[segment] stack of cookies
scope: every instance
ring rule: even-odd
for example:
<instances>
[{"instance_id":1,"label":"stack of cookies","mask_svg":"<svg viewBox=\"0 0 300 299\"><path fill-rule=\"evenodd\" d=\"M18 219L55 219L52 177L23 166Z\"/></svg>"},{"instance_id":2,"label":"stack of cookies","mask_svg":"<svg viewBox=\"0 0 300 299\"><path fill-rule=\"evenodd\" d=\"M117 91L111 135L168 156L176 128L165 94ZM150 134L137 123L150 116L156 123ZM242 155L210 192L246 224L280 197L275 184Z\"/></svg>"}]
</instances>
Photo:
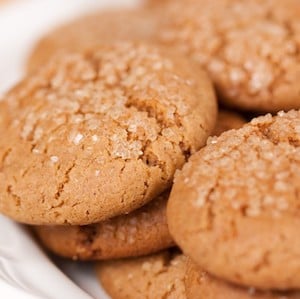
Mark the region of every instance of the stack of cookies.
<instances>
[{"instance_id":1,"label":"stack of cookies","mask_svg":"<svg viewBox=\"0 0 300 299\"><path fill-rule=\"evenodd\" d=\"M265 299L300 298L300 242L297 237L300 214L300 120L300 109L300 2L296 0L188 0L150 1L136 10L107 11L84 17L51 32L39 42L28 61L26 77L5 95L0 107L0 212L19 222L28 224L41 244L50 252L75 260L97 261L97 274L104 288L113 299L134 298L222 299L255 298Z\"/></svg>"}]
</instances>

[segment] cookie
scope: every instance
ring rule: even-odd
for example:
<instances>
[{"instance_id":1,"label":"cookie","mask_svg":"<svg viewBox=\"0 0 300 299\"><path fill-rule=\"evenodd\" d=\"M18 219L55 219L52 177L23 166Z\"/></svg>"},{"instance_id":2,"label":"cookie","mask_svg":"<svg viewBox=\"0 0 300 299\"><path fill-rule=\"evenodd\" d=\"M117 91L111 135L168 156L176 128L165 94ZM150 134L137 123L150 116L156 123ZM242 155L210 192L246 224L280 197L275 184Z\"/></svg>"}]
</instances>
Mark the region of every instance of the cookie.
<instances>
[{"instance_id":1,"label":"cookie","mask_svg":"<svg viewBox=\"0 0 300 299\"><path fill-rule=\"evenodd\" d=\"M2 111L8 119L3 130L0 142L0 212L18 221L30 224L45 225L64 224L83 225L95 223L123 214L128 213L142 206L170 187L175 170L182 166L190 154L198 150L205 143L215 124L216 112L216 100L210 80L205 73L191 65L190 61L157 47L125 42L59 57L51 61L37 72L28 76L4 98L9 108Z\"/></svg>"},{"instance_id":2,"label":"cookie","mask_svg":"<svg viewBox=\"0 0 300 299\"><path fill-rule=\"evenodd\" d=\"M235 112L229 110L225 110L223 109L218 112L218 115L216 125L213 131L212 135L217 136L221 135L224 132L233 129L238 129L242 127L246 122L246 121L242 116Z\"/></svg>"},{"instance_id":3,"label":"cookie","mask_svg":"<svg viewBox=\"0 0 300 299\"><path fill-rule=\"evenodd\" d=\"M212 78L219 93L222 102L226 105L245 110L267 112L300 108L300 86L298 80L300 76L300 29L298 20L300 16L300 2L296 0L269 0L263 1L257 0L251 1L229 0L189 0L185 1L175 0L159 4L162 22L159 39L163 44L177 48L206 68Z\"/></svg>"},{"instance_id":4,"label":"cookie","mask_svg":"<svg viewBox=\"0 0 300 299\"><path fill-rule=\"evenodd\" d=\"M97 274L102 286L111 297L113 299L126 299L131 298L138 299L142 299L146 298L151 299L163 298L168 299L174 298L179 299L186 299L184 281L186 257L181 254L167 251L154 255L140 258L116 261L110 261L99 263L96 268Z\"/></svg>"},{"instance_id":5,"label":"cookie","mask_svg":"<svg viewBox=\"0 0 300 299\"><path fill-rule=\"evenodd\" d=\"M2 113L0 113L0 130L4 128L6 125L8 120L7 118L7 114L4 112L7 111L7 103L3 101L1 101L1 95L0 97L0 111L2 111Z\"/></svg>"},{"instance_id":6,"label":"cookie","mask_svg":"<svg viewBox=\"0 0 300 299\"><path fill-rule=\"evenodd\" d=\"M27 62L27 69L29 72L38 68L44 64L54 55L60 52L80 51L86 48L91 48L101 44L114 42L118 40L140 41L139 40L151 41L154 35L157 31L157 22L155 14L152 13L150 9L141 9L132 10L113 10L97 12L92 15L84 16L55 29L40 40L34 48Z\"/></svg>"},{"instance_id":7,"label":"cookie","mask_svg":"<svg viewBox=\"0 0 300 299\"><path fill-rule=\"evenodd\" d=\"M166 218L166 202L170 193L166 192L141 208L126 215L118 216L95 225L81 226L43 226L33 227L34 230L42 244L51 251L61 256L81 260L99 260L129 257L133 257L150 254L175 245L169 233Z\"/></svg>"},{"instance_id":8,"label":"cookie","mask_svg":"<svg viewBox=\"0 0 300 299\"><path fill-rule=\"evenodd\" d=\"M146 7L152 7L150 6L155 5L163 3L168 1L170 0L145 0L143 1Z\"/></svg>"},{"instance_id":9,"label":"cookie","mask_svg":"<svg viewBox=\"0 0 300 299\"><path fill-rule=\"evenodd\" d=\"M264 289L274 289L283 290L300 288L300 241L298 237L298 228L300 224L299 198L300 194L300 111L292 111L287 113L281 112L275 117L268 115L254 119L240 129L225 132L219 137L210 138L207 145L192 157L176 177L167 206L167 216L170 233L186 255L190 256L201 268L215 276L234 283Z\"/></svg>"},{"instance_id":10,"label":"cookie","mask_svg":"<svg viewBox=\"0 0 300 299\"><path fill-rule=\"evenodd\" d=\"M127 215L122 215L98 224L86 226L38 226L33 228L41 242L47 249L61 256L81 260L95 260L132 257L150 254L172 246L173 242L168 230L166 219L165 210L167 199L170 193L166 192L157 199L152 200L149 204ZM217 123L212 134L218 135L227 130L240 127L245 123L244 119L236 113L222 109L218 114Z\"/></svg>"},{"instance_id":11,"label":"cookie","mask_svg":"<svg viewBox=\"0 0 300 299\"><path fill-rule=\"evenodd\" d=\"M285 292L267 291L263 292L252 288L243 288L235 285L229 284L210 275L203 270L199 270L197 266L189 259L187 259L186 274L184 280L187 298L188 299L254 299L300 299L300 293L295 291Z\"/></svg>"}]
</instances>

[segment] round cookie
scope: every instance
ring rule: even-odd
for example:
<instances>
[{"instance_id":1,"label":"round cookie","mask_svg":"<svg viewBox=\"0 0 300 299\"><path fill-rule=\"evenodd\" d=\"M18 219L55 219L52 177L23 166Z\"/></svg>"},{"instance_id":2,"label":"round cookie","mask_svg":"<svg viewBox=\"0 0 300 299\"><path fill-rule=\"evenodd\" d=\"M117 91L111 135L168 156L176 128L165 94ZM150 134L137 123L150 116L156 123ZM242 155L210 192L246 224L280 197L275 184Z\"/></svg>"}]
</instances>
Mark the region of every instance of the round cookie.
<instances>
[{"instance_id":1,"label":"round cookie","mask_svg":"<svg viewBox=\"0 0 300 299\"><path fill-rule=\"evenodd\" d=\"M0 211L18 221L30 224L46 225L65 224L82 225L96 223L115 216L128 213L142 206L170 187L175 171L183 165L190 154L198 150L205 143L215 124L216 112L216 100L211 83L206 74L191 65L190 61L157 47L125 42L60 57L51 61L37 72L28 76L4 98L9 108L1 112L7 114L0 142Z\"/></svg>"},{"instance_id":2,"label":"round cookie","mask_svg":"<svg viewBox=\"0 0 300 299\"><path fill-rule=\"evenodd\" d=\"M89 48L95 47L99 44L109 43L121 40L139 41L140 40L151 41L154 35L157 31L157 17L151 10L142 8L134 10L117 10L101 11L91 15L84 16L62 26L57 28L48 34L39 41L33 50L28 60L27 65L28 71L32 71L38 68L48 61L54 55L61 52L80 51Z\"/></svg>"},{"instance_id":3,"label":"round cookie","mask_svg":"<svg viewBox=\"0 0 300 299\"><path fill-rule=\"evenodd\" d=\"M113 299L125 299L129 298L142 299L146 298L151 299L163 298L168 299L173 299L178 298L182 299L186 298L185 292L184 281L186 257L181 254L167 251L158 254L140 258L116 261L110 261L99 263L96 268L97 274L102 286L111 297Z\"/></svg>"},{"instance_id":4,"label":"round cookie","mask_svg":"<svg viewBox=\"0 0 300 299\"><path fill-rule=\"evenodd\" d=\"M61 256L81 260L101 260L117 258L132 257L150 254L172 246L174 243L169 233L166 218L166 205L169 193L165 193L141 208L126 215L119 216L102 222L98 224L85 226L39 226L33 228L42 244L51 251Z\"/></svg>"},{"instance_id":5,"label":"round cookie","mask_svg":"<svg viewBox=\"0 0 300 299\"><path fill-rule=\"evenodd\" d=\"M207 69L215 84L220 95L221 101L226 105L245 110L267 112L300 108L300 86L298 80L300 76L300 27L298 22L300 15L300 2L296 0L268 0L264 1L256 0L251 1L229 0L174 0L159 4L162 21L159 38L162 43L172 47L176 47Z\"/></svg>"},{"instance_id":6,"label":"round cookie","mask_svg":"<svg viewBox=\"0 0 300 299\"><path fill-rule=\"evenodd\" d=\"M187 259L186 274L184 280L186 292L187 299L254 299L300 299L300 293L295 291L286 292L264 291L259 291L253 288L244 288L234 285L230 284L211 276L203 270L199 270L197 266L189 259Z\"/></svg>"},{"instance_id":7,"label":"round cookie","mask_svg":"<svg viewBox=\"0 0 300 299\"><path fill-rule=\"evenodd\" d=\"M167 206L167 216L170 233L185 254L191 257L201 268L215 276L234 283L264 289L275 289L282 290L300 288L300 240L297 235L300 222L299 198L300 194L300 112L293 110L287 113L281 112L275 117L268 115L254 119L240 129L227 131L219 137L210 138L207 145L192 157L176 177Z\"/></svg>"},{"instance_id":8,"label":"round cookie","mask_svg":"<svg viewBox=\"0 0 300 299\"><path fill-rule=\"evenodd\" d=\"M95 260L131 257L150 254L172 246L173 242L168 230L165 213L166 204L169 193L167 191L157 199L152 200L149 204L127 215L119 216L94 225L84 226L38 226L33 228L43 245L51 251L62 256L82 260ZM227 130L240 127L245 123L244 119L236 113L222 109L218 114L217 122L213 134L218 135Z\"/></svg>"},{"instance_id":9,"label":"round cookie","mask_svg":"<svg viewBox=\"0 0 300 299\"><path fill-rule=\"evenodd\" d=\"M222 134L224 132L233 129L238 129L242 127L246 122L246 120L240 115L239 114L229 110L227 110L221 109L223 110L219 110L216 125L213 131L212 135L214 136L218 136Z\"/></svg>"}]
</instances>

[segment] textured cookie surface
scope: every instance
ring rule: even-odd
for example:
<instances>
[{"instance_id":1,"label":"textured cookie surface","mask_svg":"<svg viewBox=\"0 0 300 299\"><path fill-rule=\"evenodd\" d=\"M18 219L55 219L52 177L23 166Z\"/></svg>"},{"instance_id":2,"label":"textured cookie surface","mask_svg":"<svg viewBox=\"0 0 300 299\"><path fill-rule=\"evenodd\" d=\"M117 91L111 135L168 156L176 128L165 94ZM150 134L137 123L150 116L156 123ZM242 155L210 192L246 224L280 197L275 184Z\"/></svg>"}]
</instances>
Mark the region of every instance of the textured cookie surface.
<instances>
[{"instance_id":1,"label":"textured cookie surface","mask_svg":"<svg viewBox=\"0 0 300 299\"><path fill-rule=\"evenodd\" d=\"M218 136L220 135L224 132L233 129L238 129L242 127L246 122L246 120L241 116L237 113L232 111L226 110L219 110L216 125L213 131L212 135L214 136Z\"/></svg>"},{"instance_id":2,"label":"textured cookie surface","mask_svg":"<svg viewBox=\"0 0 300 299\"><path fill-rule=\"evenodd\" d=\"M168 230L166 219L166 204L169 193L165 192L162 196L153 200L147 205L126 215L120 216L94 225L82 226L39 226L34 228L40 240L46 248L59 255L75 259L86 260L94 260L118 258L145 255L158 251L171 246L173 242ZM217 122L212 135L218 135L227 130L240 127L246 122L236 113L224 110L220 110L218 114Z\"/></svg>"},{"instance_id":3,"label":"textured cookie surface","mask_svg":"<svg viewBox=\"0 0 300 299\"><path fill-rule=\"evenodd\" d=\"M198 269L198 267L188 258L186 268L186 274L184 280L187 298L188 299L254 299L300 299L300 293L295 291L286 292L268 291L259 291L253 288L244 288L230 284L218 279L213 277L204 271Z\"/></svg>"},{"instance_id":4,"label":"textured cookie surface","mask_svg":"<svg viewBox=\"0 0 300 299\"><path fill-rule=\"evenodd\" d=\"M166 251L155 255L140 258L124 260L99 263L96 268L98 276L102 285L112 299L145 299L143 298L154 299L162 298L169 299L186 299L184 281L186 262L186 257L181 254L175 253L171 253Z\"/></svg>"},{"instance_id":5,"label":"textured cookie surface","mask_svg":"<svg viewBox=\"0 0 300 299\"><path fill-rule=\"evenodd\" d=\"M82 260L98 260L128 257L132 257L149 254L173 246L174 244L168 230L166 218L166 203L169 194L165 193L141 208L126 215L119 216L102 222L98 224L85 226L45 226L33 227L36 233L43 245L51 251L62 256Z\"/></svg>"},{"instance_id":6,"label":"textured cookie surface","mask_svg":"<svg viewBox=\"0 0 300 299\"><path fill-rule=\"evenodd\" d=\"M0 211L5 214L19 221L31 224L63 224L68 223L81 225L95 223L137 209L154 198L171 185L175 170L181 167L190 153L197 151L204 143L215 125L216 103L211 83L205 74L195 68L186 60L151 46L128 43L120 43L89 51L63 56L52 61L36 73L29 76L6 95L5 100L8 107L0 111L0 115L5 114L5 120L1 128L0 153Z\"/></svg>"},{"instance_id":7,"label":"textured cookie surface","mask_svg":"<svg viewBox=\"0 0 300 299\"><path fill-rule=\"evenodd\" d=\"M300 108L300 87L298 78L300 77L300 27L299 23L300 11L300 2L296 0L268 0L264 1L256 0L252 1L228 0L184 0L166 1L165 7L160 3L160 11L164 16L162 17L161 40L164 44L177 47L198 62L208 70L225 104L247 110L258 110L267 112Z\"/></svg>"},{"instance_id":8,"label":"textured cookie surface","mask_svg":"<svg viewBox=\"0 0 300 299\"><path fill-rule=\"evenodd\" d=\"M287 113L280 112L276 117L268 115L254 119L240 129L226 132L219 137L209 138L207 146L193 156L176 178L169 200L167 210L168 225L172 236L185 253L189 256L203 269L216 276L235 283L265 289L287 289L300 287L300 240L297 236L300 223L299 197L300 191L299 183L300 177L300 111L291 111Z\"/></svg>"},{"instance_id":9,"label":"textured cookie surface","mask_svg":"<svg viewBox=\"0 0 300 299\"><path fill-rule=\"evenodd\" d=\"M88 47L91 48L101 44L114 42L118 40L124 40L137 41L141 40L150 41L157 30L157 23L155 14L152 13L152 10L140 9L134 10L115 10L98 12L92 15L85 16L75 20L74 21L56 29L41 39L34 49L28 61L27 69L31 71L38 68L48 61L52 56L60 52L65 52L83 50Z\"/></svg>"}]
</instances>

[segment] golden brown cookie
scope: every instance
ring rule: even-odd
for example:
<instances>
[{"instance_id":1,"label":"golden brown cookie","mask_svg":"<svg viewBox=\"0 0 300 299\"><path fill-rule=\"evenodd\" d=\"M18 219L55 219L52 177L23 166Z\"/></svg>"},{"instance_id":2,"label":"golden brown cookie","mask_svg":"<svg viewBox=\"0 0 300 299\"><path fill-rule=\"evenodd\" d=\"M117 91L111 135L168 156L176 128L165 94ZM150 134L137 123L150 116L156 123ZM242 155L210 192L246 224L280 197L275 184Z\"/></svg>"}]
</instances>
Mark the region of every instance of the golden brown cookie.
<instances>
[{"instance_id":1,"label":"golden brown cookie","mask_svg":"<svg viewBox=\"0 0 300 299\"><path fill-rule=\"evenodd\" d=\"M33 228L42 244L51 251L61 256L81 260L102 260L116 258L132 257L150 254L172 246L174 243L169 233L166 218L166 204L169 193L165 193L141 208L126 215L119 216L102 222L98 224L85 226L39 226Z\"/></svg>"},{"instance_id":2,"label":"golden brown cookie","mask_svg":"<svg viewBox=\"0 0 300 299\"><path fill-rule=\"evenodd\" d=\"M218 136L222 134L224 132L233 129L238 129L242 127L246 122L246 121L242 116L235 112L228 110L221 109L223 110L219 110L216 125L213 131L212 135Z\"/></svg>"},{"instance_id":3,"label":"golden brown cookie","mask_svg":"<svg viewBox=\"0 0 300 299\"><path fill-rule=\"evenodd\" d=\"M0 98L0 111L2 111L2 113L0 113L0 130L5 128L3 127L5 127L8 120L7 118L7 114L4 112L7 111L7 103L1 100L1 96Z\"/></svg>"},{"instance_id":4,"label":"golden brown cookie","mask_svg":"<svg viewBox=\"0 0 300 299\"><path fill-rule=\"evenodd\" d=\"M168 230L166 219L165 210L167 199L170 193L166 192L161 196L153 200L147 205L126 215L118 216L98 224L85 226L41 226L33 227L43 245L51 251L59 255L75 259L86 260L94 260L118 258L131 257L150 254L166 248L172 246L173 242ZM221 110L218 114L217 123L213 133L218 136L224 131L242 126L245 122L242 117L232 111Z\"/></svg>"},{"instance_id":5,"label":"golden brown cookie","mask_svg":"<svg viewBox=\"0 0 300 299\"><path fill-rule=\"evenodd\" d=\"M286 292L266 291L259 291L253 288L244 288L234 285L225 282L214 277L210 275L204 271L199 269L190 259L187 259L186 274L184 278L185 287L186 291L187 299L254 299L300 299L300 293L295 291Z\"/></svg>"},{"instance_id":6,"label":"golden brown cookie","mask_svg":"<svg viewBox=\"0 0 300 299\"><path fill-rule=\"evenodd\" d=\"M111 261L103 262L98 264L96 270L102 286L111 297L113 299L142 299L146 298L151 299L156 299L160 298L169 299L186 299L184 281L186 257L181 254L167 251L153 255L140 258L116 261Z\"/></svg>"},{"instance_id":7,"label":"golden brown cookie","mask_svg":"<svg viewBox=\"0 0 300 299\"><path fill-rule=\"evenodd\" d=\"M297 235L300 224L300 211L299 207L300 193L300 111L292 111L285 113L281 112L275 117L268 115L254 119L240 129L226 132L219 137L210 138L207 145L192 157L176 178L168 203L167 216L170 233L186 255L190 256L201 268L215 276L234 283L264 289L276 289L280 290L300 288L300 240Z\"/></svg>"},{"instance_id":8,"label":"golden brown cookie","mask_svg":"<svg viewBox=\"0 0 300 299\"><path fill-rule=\"evenodd\" d=\"M0 141L0 212L20 222L40 225L67 224L82 225L96 223L115 216L128 213L142 206L154 198L171 185L174 172L184 164L189 155L204 145L215 124L216 112L216 102L214 92L210 81L206 74L191 64L189 60L153 46L125 42L104 46L100 48L63 56L51 61L36 73L27 76L19 85L6 95L7 111L0 111L0 115L5 112L7 119Z\"/></svg>"},{"instance_id":9,"label":"golden brown cookie","mask_svg":"<svg viewBox=\"0 0 300 299\"><path fill-rule=\"evenodd\" d=\"M246 110L263 111L267 112L300 108L300 87L298 78L300 77L300 28L299 24L300 10L300 2L296 0L268 0L264 1L256 0L249 1L231 0L174 0L159 4L162 15L161 35L160 39L162 43L179 49L208 70L216 86L224 104Z\"/></svg>"},{"instance_id":10,"label":"golden brown cookie","mask_svg":"<svg viewBox=\"0 0 300 299\"><path fill-rule=\"evenodd\" d=\"M35 47L28 60L27 68L30 72L38 68L48 61L54 55L60 52L80 51L86 48L91 48L101 44L114 42L118 40L129 40L134 41L145 40L150 41L157 32L157 24L156 15L147 9L128 10L124 9L120 10L101 11L93 14L81 17L54 30L41 39Z\"/></svg>"},{"instance_id":11,"label":"golden brown cookie","mask_svg":"<svg viewBox=\"0 0 300 299\"><path fill-rule=\"evenodd\" d=\"M143 1L145 5L146 3L146 7L149 6L151 7L153 5L158 5L162 3L164 3L170 0L144 0L145 1Z\"/></svg>"}]
</instances>

